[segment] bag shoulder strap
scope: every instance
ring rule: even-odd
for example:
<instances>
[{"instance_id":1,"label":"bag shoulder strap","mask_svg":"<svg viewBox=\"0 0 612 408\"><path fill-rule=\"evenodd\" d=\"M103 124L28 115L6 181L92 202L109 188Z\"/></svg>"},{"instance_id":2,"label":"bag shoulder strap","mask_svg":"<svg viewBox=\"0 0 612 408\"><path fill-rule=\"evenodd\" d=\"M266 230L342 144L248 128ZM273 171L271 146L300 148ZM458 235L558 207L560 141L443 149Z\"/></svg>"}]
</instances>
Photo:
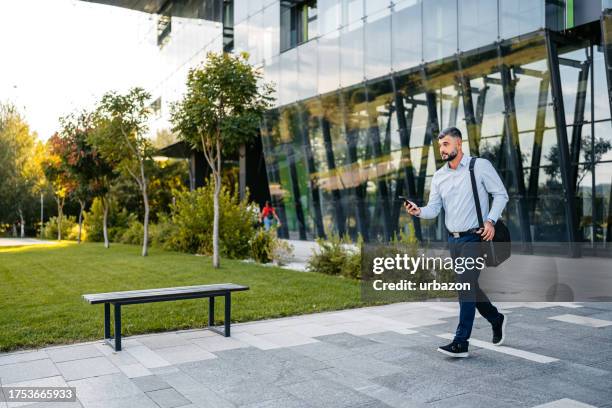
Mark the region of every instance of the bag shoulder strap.
<instances>
[{"instance_id":1,"label":"bag shoulder strap","mask_svg":"<svg viewBox=\"0 0 612 408\"><path fill-rule=\"evenodd\" d=\"M477 215L479 226L482 229L484 225L478 193L474 167L477 159L476 157L472 157L470 161L469 168L470 173L471 183L473 194Z\"/></svg>"}]
</instances>

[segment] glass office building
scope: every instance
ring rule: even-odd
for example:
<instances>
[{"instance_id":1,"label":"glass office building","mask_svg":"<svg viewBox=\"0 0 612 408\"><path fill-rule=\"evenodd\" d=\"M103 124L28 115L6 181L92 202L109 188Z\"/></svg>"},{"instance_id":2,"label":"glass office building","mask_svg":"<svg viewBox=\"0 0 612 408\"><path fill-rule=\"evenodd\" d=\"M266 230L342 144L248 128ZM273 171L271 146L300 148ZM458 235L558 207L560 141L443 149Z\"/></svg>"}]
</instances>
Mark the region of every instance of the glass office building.
<instances>
[{"instance_id":1,"label":"glass office building","mask_svg":"<svg viewBox=\"0 0 612 408\"><path fill-rule=\"evenodd\" d=\"M218 27L216 48L249 52L251 64L262 69L266 80L277 84L276 106L266 114L261 133L270 196L282 221L281 236L309 240L335 232L374 241L386 241L404 227L426 242L445 241L444 219L424 220L409 218L402 209L398 195L408 196L421 205L426 204L432 175L441 166L436 137L440 129L454 125L464 133L464 151L490 160L500 173L511 197L503 216L516 243L526 251L560 242L577 242L588 251L609 249L612 238L611 212L612 150L611 91L612 21L607 12L610 0L325 0L228 0L217 2L223 27ZM171 3L216 3L203 0Z\"/></svg>"}]
</instances>

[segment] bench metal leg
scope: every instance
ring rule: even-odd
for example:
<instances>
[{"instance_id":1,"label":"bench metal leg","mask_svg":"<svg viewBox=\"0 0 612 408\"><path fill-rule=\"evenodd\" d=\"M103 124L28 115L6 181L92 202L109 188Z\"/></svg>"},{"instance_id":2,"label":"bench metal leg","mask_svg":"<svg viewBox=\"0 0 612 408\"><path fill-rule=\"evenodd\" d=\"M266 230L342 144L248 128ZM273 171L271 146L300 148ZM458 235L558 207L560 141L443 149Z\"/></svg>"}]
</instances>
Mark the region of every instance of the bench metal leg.
<instances>
[{"instance_id":1,"label":"bench metal leg","mask_svg":"<svg viewBox=\"0 0 612 408\"><path fill-rule=\"evenodd\" d=\"M110 339L110 304L108 303L104 303L104 338L105 340Z\"/></svg>"},{"instance_id":2,"label":"bench metal leg","mask_svg":"<svg viewBox=\"0 0 612 408\"><path fill-rule=\"evenodd\" d=\"M215 302L215 297L213 296L212 295L209 299L209 310L208 327L214 327L214 322Z\"/></svg>"},{"instance_id":3,"label":"bench metal leg","mask_svg":"<svg viewBox=\"0 0 612 408\"><path fill-rule=\"evenodd\" d=\"M114 335L115 351L121 351L121 304L114 304L114 319L115 317L114 326Z\"/></svg>"},{"instance_id":4,"label":"bench metal leg","mask_svg":"<svg viewBox=\"0 0 612 408\"><path fill-rule=\"evenodd\" d=\"M229 293L225 295L225 304L224 331L225 329L224 336L226 337L230 337L230 331L231 309L231 293L230 295Z\"/></svg>"}]
</instances>

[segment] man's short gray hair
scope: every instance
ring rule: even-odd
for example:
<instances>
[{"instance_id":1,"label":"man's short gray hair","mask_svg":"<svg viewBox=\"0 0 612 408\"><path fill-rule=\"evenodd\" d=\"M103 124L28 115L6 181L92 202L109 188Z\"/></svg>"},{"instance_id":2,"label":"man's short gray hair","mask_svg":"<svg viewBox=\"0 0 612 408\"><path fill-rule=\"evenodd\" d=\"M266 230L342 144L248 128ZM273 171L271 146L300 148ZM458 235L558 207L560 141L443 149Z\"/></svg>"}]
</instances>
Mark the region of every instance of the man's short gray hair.
<instances>
[{"instance_id":1,"label":"man's short gray hair","mask_svg":"<svg viewBox=\"0 0 612 408\"><path fill-rule=\"evenodd\" d=\"M461 132L458 128L454 127L448 127L440 132L439 136L438 134L438 139L442 139L446 136L450 136L456 138L462 139L462 135Z\"/></svg>"}]
</instances>

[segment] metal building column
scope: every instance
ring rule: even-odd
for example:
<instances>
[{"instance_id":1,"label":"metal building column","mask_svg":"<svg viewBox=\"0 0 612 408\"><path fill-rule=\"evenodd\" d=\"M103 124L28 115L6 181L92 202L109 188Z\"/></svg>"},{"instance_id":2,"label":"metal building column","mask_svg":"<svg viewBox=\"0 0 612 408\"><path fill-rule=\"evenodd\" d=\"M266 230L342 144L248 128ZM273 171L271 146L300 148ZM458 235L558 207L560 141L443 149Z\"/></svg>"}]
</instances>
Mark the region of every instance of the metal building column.
<instances>
[{"instance_id":1,"label":"metal building column","mask_svg":"<svg viewBox=\"0 0 612 408\"><path fill-rule=\"evenodd\" d=\"M337 176L336 171L335 158L332 146L330 124L326 117L321 117L321 126L326 156L327 166L331 177ZM345 227L346 223L346 218L342 203L341 191L337 188L333 188L331 192L333 200L337 231L340 236L344 235L346 231Z\"/></svg>"},{"instance_id":2,"label":"metal building column","mask_svg":"<svg viewBox=\"0 0 612 408\"><path fill-rule=\"evenodd\" d=\"M591 61L590 58L585 62L583 63L578 76L578 83L575 106L574 119L574 125L572 129L572 133L570 151L572 174L571 173L572 191L576 192L577 190L578 171L579 167L582 138L582 130L584 123L584 115L586 103L586 98L588 86L588 81Z\"/></svg>"},{"instance_id":3,"label":"metal building column","mask_svg":"<svg viewBox=\"0 0 612 408\"><path fill-rule=\"evenodd\" d=\"M602 43L607 84L607 90L610 113L612 116L612 9L605 9L602 14L601 21Z\"/></svg>"},{"instance_id":4,"label":"metal building column","mask_svg":"<svg viewBox=\"0 0 612 408\"><path fill-rule=\"evenodd\" d=\"M546 45L551 84L552 99L555 117L557 140L559 148L560 170L564 195L563 197L565 212L566 229L568 238L569 252L570 256L575 257L580 257L580 248L577 241L577 231L578 223L576 207L571 179L570 155L568 142L563 95L559 65L559 60L557 46L555 39L556 35L546 29Z\"/></svg>"},{"instance_id":5,"label":"metal building column","mask_svg":"<svg viewBox=\"0 0 612 408\"><path fill-rule=\"evenodd\" d=\"M318 179L314 176L317 172L310 140L309 129L307 113L304 111L300 111L299 116L299 122L300 132L302 139L302 144L309 176L309 187L313 206L314 218L316 230L316 237L326 238L323 223L320 192L318 183Z\"/></svg>"},{"instance_id":6,"label":"metal building column","mask_svg":"<svg viewBox=\"0 0 612 408\"><path fill-rule=\"evenodd\" d=\"M530 212L534 213L536 209L537 201L540 166L542 150L542 145L545 132L546 120L546 114L548 102L548 92L550 80L547 72L542 78L540 83L536 119L532 152L531 166L529 178L528 193L530 205Z\"/></svg>"},{"instance_id":7,"label":"metal building column","mask_svg":"<svg viewBox=\"0 0 612 408\"><path fill-rule=\"evenodd\" d=\"M285 144L286 155L289 167L289 171L291 183L293 199L295 207L297 222L298 220L298 231L300 240L306 240L306 230L305 219L303 209L301 202L301 193L299 185L299 181L296 164L295 153L293 146L289 143Z\"/></svg>"},{"instance_id":8,"label":"metal building column","mask_svg":"<svg viewBox=\"0 0 612 408\"><path fill-rule=\"evenodd\" d=\"M519 137L515 103L515 94L516 86L509 67L503 62L503 54L501 45L498 45L498 53L505 111L505 120L506 142L505 146L509 154L510 163L513 181L518 193L517 202L523 250L527 252L532 252L531 244L532 240L531 233L528 208L526 200L526 193Z\"/></svg>"},{"instance_id":9,"label":"metal building column","mask_svg":"<svg viewBox=\"0 0 612 408\"><path fill-rule=\"evenodd\" d=\"M420 205L422 197L418 197L415 181L414 168L410 155L410 141L415 105L408 109L405 108L403 96L397 89L394 89L396 114L398 124L401 149L400 163L401 168L398 180L396 195L404 195L404 187L408 192L408 196ZM420 218L416 217L412 217L416 237L420 242L422 239L422 233L421 229ZM397 224L399 221L399 214L403 206L401 201L394 202L393 211L393 222ZM403 172L403 182L400 182L401 176Z\"/></svg>"}]
</instances>

